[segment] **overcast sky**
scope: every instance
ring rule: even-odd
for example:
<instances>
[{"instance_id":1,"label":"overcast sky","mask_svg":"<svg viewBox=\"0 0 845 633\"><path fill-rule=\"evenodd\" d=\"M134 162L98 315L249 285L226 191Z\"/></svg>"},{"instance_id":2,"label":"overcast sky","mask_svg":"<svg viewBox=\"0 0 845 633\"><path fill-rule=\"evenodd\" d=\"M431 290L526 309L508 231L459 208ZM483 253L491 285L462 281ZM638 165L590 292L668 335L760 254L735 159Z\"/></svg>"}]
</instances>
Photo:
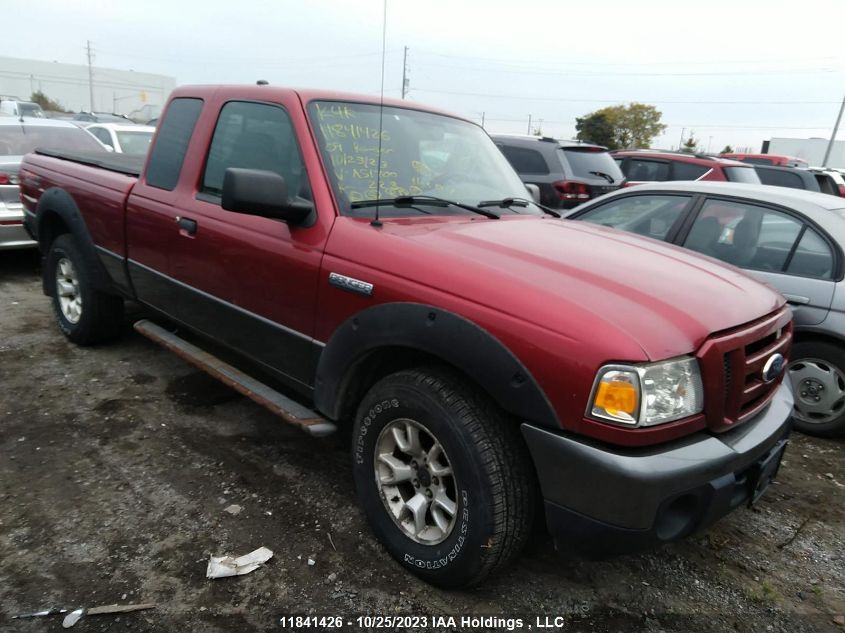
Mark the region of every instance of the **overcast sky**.
<instances>
[{"instance_id":1,"label":"overcast sky","mask_svg":"<svg viewBox=\"0 0 845 633\"><path fill-rule=\"evenodd\" d=\"M682 132L694 131L702 149L720 150L725 144L758 150L762 140L774 136L828 138L845 91L845 0L816 0L812 6L792 0L711 0L707 2L604 0L591 2L551 1L388 0L384 94L398 98L401 90L403 48L408 46L409 99L445 108L480 122L491 132L527 132L529 114L545 134L565 138L574 136L574 118L606 105L636 101L657 105L669 129L653 144L658 147L678 146ZM34 3L14 3L14 28L4 21L0 55L85 64L85 40L92 40L96 65L172 75L178 84L253 82L260 77L278 85L332 88L378 95L381 79L383 0L296 0L219 2L191 0L112 2L38 0Z\"/></svg>"}]
</instances>

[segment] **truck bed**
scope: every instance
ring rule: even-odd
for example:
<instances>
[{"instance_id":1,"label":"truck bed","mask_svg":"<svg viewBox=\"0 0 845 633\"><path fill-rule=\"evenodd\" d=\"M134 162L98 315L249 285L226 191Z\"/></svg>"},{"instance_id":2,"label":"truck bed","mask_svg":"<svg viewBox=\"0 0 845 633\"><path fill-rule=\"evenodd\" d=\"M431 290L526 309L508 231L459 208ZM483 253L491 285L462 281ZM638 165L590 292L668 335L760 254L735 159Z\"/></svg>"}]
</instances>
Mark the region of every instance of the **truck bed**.
<instances>
[{"instance_id":1,"label":"truck bed","mask_svg":"<svg viewBox=\"0 0 845 633\"><path fill-rule=\"evenodd\" d=\"M138 177L142 171L146 156L106 152L93 152L38 148L33 152L37 154L97 167L122 174Z\"/></svg>"}]
</instances>

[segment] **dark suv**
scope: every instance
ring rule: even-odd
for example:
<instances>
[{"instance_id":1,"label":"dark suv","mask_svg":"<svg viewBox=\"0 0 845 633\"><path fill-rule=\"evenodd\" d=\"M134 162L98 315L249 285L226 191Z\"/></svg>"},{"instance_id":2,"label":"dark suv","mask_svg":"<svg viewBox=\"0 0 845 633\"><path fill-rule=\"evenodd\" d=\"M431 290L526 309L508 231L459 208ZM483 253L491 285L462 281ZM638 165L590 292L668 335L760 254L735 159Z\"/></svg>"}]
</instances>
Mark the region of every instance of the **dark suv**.
<instances>
[{"instance_id":1,"label":"dark suv","mask_svg":"<svg viewBox=\"0 0 845 633\"><path fill-rule=\"evenodd\" d=\"M645 150L620 150L612 152L612 156L626 176L628 185L646 182L683 180L688 181L700 180L705 181L729 181L760 185L760 181L752 165L702 154L696 154L680 152Z\"/></svg>"},{"instance_id":2,"label":"dark suv","mask_svg":"<svg viewBox=\"0 0 845 633\"><path fill-rule=\"evenodd\" d=\"M511 135L491 135L494 141L525 183L537 185L540 190L540 203L553 208L570 209L586 201L617 189L624 183L624 176L609 154L607 148L598 145L562 140L546 137Z\"/></svg>"}]
</instances>

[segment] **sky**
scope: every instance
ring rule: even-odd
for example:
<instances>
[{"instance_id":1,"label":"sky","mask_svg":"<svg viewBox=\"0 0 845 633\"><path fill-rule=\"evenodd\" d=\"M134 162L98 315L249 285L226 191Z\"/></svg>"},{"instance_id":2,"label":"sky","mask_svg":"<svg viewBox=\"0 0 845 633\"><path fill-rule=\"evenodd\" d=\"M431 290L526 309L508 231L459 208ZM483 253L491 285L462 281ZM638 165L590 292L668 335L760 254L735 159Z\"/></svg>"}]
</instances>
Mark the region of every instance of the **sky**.
<instances>
[{"instance_id":1,"label":"sky","mask_svg":"<svg viewBox=\"0 0 845 633\"><path fill-rule=\"evenodd\" d=\"M845 93L845 49L842 45L845 0L815 0L811 9L791 0L712 0L705 2L662 0L545 1L387 0L386 21L384 0L242 0L224 3L207 0L148 0L144 3L40 0L32 4L1 0L21 28L3 29L0 55L85 64L85 43L91 40L97 66L171 75L180 83L251 83L264 78L274 85L327 88L379 95L384 61L384 96L401 97L403 58L407 47L408 99L446 109L484 124L488 132L541 133L560 138L574 138L576 118L605 106L634 101L656 105L667 128L652 147L672 148L693 133L701 150L719 151L726 145L758 151L763 140L773 137L829 137Z\"/></svg>"}]
</instances>

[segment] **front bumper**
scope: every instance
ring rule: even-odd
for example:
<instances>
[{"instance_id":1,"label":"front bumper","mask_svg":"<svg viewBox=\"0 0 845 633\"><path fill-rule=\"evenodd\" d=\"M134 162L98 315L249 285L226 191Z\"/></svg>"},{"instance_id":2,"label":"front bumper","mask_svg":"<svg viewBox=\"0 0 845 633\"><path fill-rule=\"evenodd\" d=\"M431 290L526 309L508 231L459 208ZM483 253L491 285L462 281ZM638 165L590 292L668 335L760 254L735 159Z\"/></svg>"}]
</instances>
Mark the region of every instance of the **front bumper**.
<instances>
[{"instance_id":1,"label":"front bumper","mask_svg":"<svg viewBox=\"0 0 845 633\"><path fill-rule=\"evenodd\" d=\"M549 530L561 544L573 543L582 549L597 549L603 552L634 550L677 539L707 527L732 510L759 495L776 472L790 427L793 402L791 392L786 384L781 384L769 405L753 419L736 429L716 435L704 432L663 445L633 449L613 447L523 424L522 431L532 455L541 485Z\"/></svg>"}]
</instances>

